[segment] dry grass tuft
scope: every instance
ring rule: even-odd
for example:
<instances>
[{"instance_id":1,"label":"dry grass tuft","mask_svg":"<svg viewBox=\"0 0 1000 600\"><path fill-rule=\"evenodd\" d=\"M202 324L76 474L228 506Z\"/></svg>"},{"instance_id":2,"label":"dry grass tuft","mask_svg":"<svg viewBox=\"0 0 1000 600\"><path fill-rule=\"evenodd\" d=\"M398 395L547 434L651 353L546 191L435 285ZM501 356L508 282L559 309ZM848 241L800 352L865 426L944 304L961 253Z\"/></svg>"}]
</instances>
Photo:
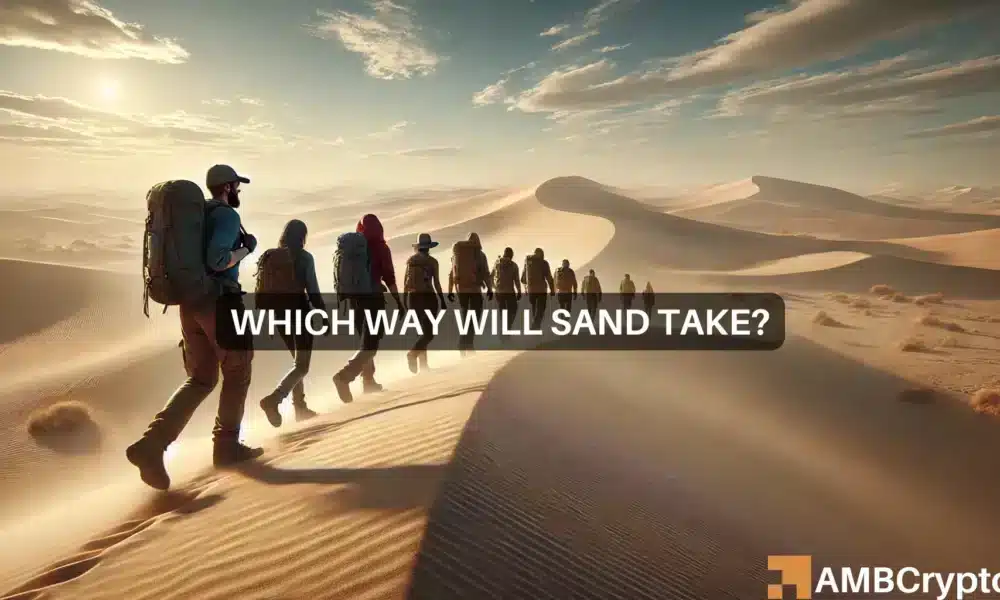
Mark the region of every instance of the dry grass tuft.
<instances>
[{"instance_id":1,"label":"dry grass tuft","mask_svg":"<svg viewBox=\"0 0 1000 600\"><path fill-rule=\"evenodd\" d=\"M36 411L29 416L27 423L28 434L39 444L56 451L76 454L93 452L99 449L102 437L100 429L89 406L79 401L62 401Z\"/></svg>"},{"instance_id":2,"label":"dry grass tuft","mask_svg":"<svg viewBox=\"0 0 1000 600\"><path fill-rule=\"evenodd\" d=\"M996 389L985 388L977 391L971 396L970 403L976 412L993 416L1000 416L1000 390Z\"/></svg>"},{"instance_id":3,"label":"dry grass tuft","mask_svg":"<svg viewBox=\"0 0 1000 600\"><path fill-rule=\"evenodd\" d=\"M943 329L958 333L963 333L966 331L964 327L957 323L943 320L936 316L928 313L916 321L921 325Z\"/></svg>"},{"instance_id":4,"label":"dry grass tuft","mask_svg":"<svg viewBox=\"0 0 1000 600\"><path fill-rule=\"evenodd\" d=\"M931 294L919 296L914 299L914 303L918 305L937 304L941 304L944 300L944 294L939 292Z\"/></svg>"},{"instance_id":5,"label":"dry grass tuft","mask_svg":"<svg viewBox=\"0 0 1000 600\"><path fill-rule=\"evenodd\" d=\"M846 326L829 315L824 311L820 311L813 317L813 323L823 326L834 327L844 327Z\"/></svg>"},{"instance_id":6,"label":"dry grass tuft","mask_svg":"<svg viewBox=\"0 0 1000 600\"><path fill-rule=\"evenodd\" d=\"M871 286L870 293L877 296L891 296L896 293L895 289L888 285L882 284Z\"/></svg>"},{"instance_id":7,"label":"dry grass tuft","mask_svg":"<svg viewBox=\"0 0 1000 600\"><path fill-rule=\"evenodd\" d=\"M932 349L928 346L924 340L917 338L911 338L901 341L898 348L904 352L930 352Z\"/></svg>"}]
</instances>

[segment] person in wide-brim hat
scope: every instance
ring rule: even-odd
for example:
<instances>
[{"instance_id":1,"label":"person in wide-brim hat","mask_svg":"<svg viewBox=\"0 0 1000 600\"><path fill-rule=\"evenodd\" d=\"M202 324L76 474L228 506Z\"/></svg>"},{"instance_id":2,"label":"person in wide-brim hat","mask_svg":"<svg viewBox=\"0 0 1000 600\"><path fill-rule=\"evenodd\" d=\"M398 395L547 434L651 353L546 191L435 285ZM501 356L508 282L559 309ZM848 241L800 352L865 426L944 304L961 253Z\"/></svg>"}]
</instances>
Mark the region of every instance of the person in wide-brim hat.
<instances>
[{"instance_id":1,"label":"person in wide-brim hat","mask_svg":"<svg viewBox=\"0 0 1000 600\"><path fill-rule=\"evenodd\" d=\"M438 246L440 242L432 241L431 235L426 233L422 233L418 235L418 242L412 245L414 249L430 249Z\"/></svg>"}]
</instances>

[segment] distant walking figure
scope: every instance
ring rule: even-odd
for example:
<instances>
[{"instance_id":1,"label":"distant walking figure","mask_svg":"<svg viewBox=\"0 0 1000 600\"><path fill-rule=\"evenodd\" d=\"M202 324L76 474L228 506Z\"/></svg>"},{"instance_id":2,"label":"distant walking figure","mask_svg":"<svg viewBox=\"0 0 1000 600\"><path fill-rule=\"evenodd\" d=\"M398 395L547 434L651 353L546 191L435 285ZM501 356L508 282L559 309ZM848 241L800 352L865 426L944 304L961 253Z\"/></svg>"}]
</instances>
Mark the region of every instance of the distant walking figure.
<instances>
[{"instance_id":1,"label":"distant walking figure","mask_svg":"<svg viewBox=\"0 0 1000 600\"><path fill-rule=\"evenodd\" d=\"M463 315L468 312L481 313L484 308L483 291L485 287L487 300L493 300L493 288L488 259L483 251L478 233L472 232L466 241L456 242L453 247L451 268L449 273L448 296L450 300L454 300L454 290L458 290L460 307ZM459 349L463 355L474 350L474 333L470 332L459 340Z\"/></svg>"},{"instance_id":2,"label":"distant walking figure","mask_svg":"<svg viewBox=\"0 0 1000 600\"><path fill-rule=\"evenodd\" d=\"M531 315L531 324L533 329L539 329L546 310L548 289L553 297L556 293L555 285L549 264L544 257L544 251L540 248L536 248L533 253L526 258L521 277L521 283L525 285L529 299Z\"/></svg>"},{"instance_id":3,"label":"distant walking figure","mask_svg":"<svg viewBox=\"0 0 1000 600\"><path fill-rule=\"evenodd\" d=\"M554 279L558 303L560 308L568 311L572 311L572 303L578 294L578 287L575 273L570 267L569 260L563 259L560 267L555 270Z\"/></svg>"},{"instance_id":4,"label":"distant walking figure","mask_svg":"<svg viewBox=\"0 0 1000 600\"><path fill-rule=\"evenodd\" d=\"M513 261L514 253L513 248L507 247L501 256L495 261L490 277L494 286L497 305L502 314L508 330L510 329L512 319L516 317L517 307L522 295L522 291L518 265ZM507 336L501 333L500 337L503 339Z\"/></svg>"},{"instance_id":5,"label":"distant walking figure","mask_svg":"<svg viewBox=\"0 0 1000 600\"><path fill-rule=\"evenodd\" d=\"M416 311L421 326L422 334L407 355L408 368L415 374L420 370L428 369L427 349L434 337L431 320L427 312L434 313L445 308L446 304L439 276L439 262L429 254L431 249L439 245L428 233L420 233L417 243L413 244L414 254L407 260L403 286L403 298L405 309Z\"/></svg>"},{"instance_id":6,"label":"distant walking figure","mask_svg":"<svg viewBox=\"0 0 1000 600\"><path fill-rule=\"evenodd\" d=\"M635 284L631 279L629 274L625 274L624 278L620 285L620 290L623 308L627 310L631 308L636 292Z\"/></svg>"},{"instance_id":7,"label":"distant walking figure","mask_svg":"<svg viewBox=\"0 0 1000 600\"><path fill-rule=\"evenodd\" d=\"M314 257L305 248L308 229L302 220L294 219L287 223L279 239L278 247L265 251L258 261L256 296L258 308L307 311L314 309L327 312L317 281ZM296 421L304 421L317 415L305 403L304 379L309 370L313 345L313 335L304 327L301 333L289 333L282 330L280 334L294 361L293 368L284 375L274 390L259 402L272 427L280 427L283 419L278 406L291 393Z\"/></svg>"},{"instance_id":8,"label":"distant walking figure","mask_svg":"<svg viewBox=\"0 0 1000 600\"><path fill-rule=\"evenodd\" d=\"M651 284L648 280L642 295L644 307L647 314L651 316L655 302L655 294Z\"/></svg>"},{"instance_id":9,"label":"distant walking figure","mask_svg":"<svg viewBox=\"0 0 1000 600\"><path fill-rule=\"evenodd\" d=\"M600 282L595 273L594 269L590 269L588 274L584 278L581 285L580 291L584 295L588 311L593 319L596 319L598 307L602 299L602 291Z\"/></svg>"},{"instance_id":10,"label":"distant walking figure","mask_svg":"<svg viewBox=\"0 0 1000 600\"><path fill-rule=\"evenodd\" d=\"M219 346L216 334L217 300L224 295L240 305L242 294L238 277L239 263L255 250L258 240L243 229L237 208L240 204L240 183L248 184L249 180L227 165L215 165L208 170L205 183L213 199L206 201L198 185L188 181L173 181L155 185L147 195L148 216L145 239L159 240L162 247L144 249L143 257L147 297L165 306L179 305L183 362L188 378L172 395L139 440L126 449L126 458L139 469L141 480L159 491L168 489L171 482L163 461L166 448L177 439L199 406L217 386L221 368L222 382L218 411L212 435L214 440L213 461L216 467L228 466L257 458L263 454L263 449L245 446L239 440L247 393L251 379L252 347L230 351Z\"/></svg>"}]
</instances>

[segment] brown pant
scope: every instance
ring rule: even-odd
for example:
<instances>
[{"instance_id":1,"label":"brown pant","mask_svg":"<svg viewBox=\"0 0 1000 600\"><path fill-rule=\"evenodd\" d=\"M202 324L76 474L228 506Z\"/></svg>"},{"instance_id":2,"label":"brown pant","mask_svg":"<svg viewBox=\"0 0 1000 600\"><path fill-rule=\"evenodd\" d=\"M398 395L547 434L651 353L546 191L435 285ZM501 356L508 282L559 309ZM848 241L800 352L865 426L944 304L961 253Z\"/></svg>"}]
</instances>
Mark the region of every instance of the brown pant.
<instances>
[{"instance_id":1,"label":"brown pant","mask_svg":"<svg viewBox=\"0 0 1000 600\"><path fill-rule=\"evenodd\" d=\"M251 367L254 353L252 347L246 350L225 350L219 346L216 336L216 306L199 308L181 306L179 310L182 334L182 356L188 378L175 392L150 424L144 436L164 448L176 440L199 406L211 393L218 384L220 367L222 372L222 385L213 436L216 442L238 442L246 398L251 379Z\"/></svg>"},{"instance_id":2,"label":"brown pant","mask_svg":"<svg viewBox=\"0 0 1000 600\"><path fill-rule=\"evenodd\" d=\"M484 297L482 293L478 291L460 291L458 292L459 305L465 319L464 314L468 312L479 314L484 310ZM469 320L469 331L459 339L459 349L472 349L474 345L474 340L473 321Z\"/></svg>"}]
</instances>

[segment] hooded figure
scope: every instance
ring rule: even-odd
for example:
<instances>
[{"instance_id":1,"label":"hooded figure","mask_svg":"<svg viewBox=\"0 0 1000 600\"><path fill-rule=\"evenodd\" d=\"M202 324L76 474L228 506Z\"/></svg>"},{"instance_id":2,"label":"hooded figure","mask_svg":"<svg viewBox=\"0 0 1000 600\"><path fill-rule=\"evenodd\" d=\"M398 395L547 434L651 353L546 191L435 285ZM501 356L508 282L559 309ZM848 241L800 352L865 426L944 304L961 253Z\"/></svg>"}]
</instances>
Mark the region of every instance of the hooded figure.
<instances>
[{"instance_id":1,"label":"hooded figure","mask_svg":"<svg viewBox=\"0 0 1000 600\"><path fill-rule=\"evenodd\" d=\"M373 288L378 291L371 297L354 301L356 330L361 336L361 348L332 379L342 402L351 402L353 398L349 385L360 374L364 393L379 392L384 388L374 380L375 370L374 358L378 350L381 333L370 331L363 315L365 310L384 310L385 306L383 291L387 288L401 311L403 306L397 287L391 252L384 238L384 228L375 214L365 214L357 224L356 231L364 236L367 242Z\"/></svg>"},{"instance_id":2,"label":"hooded figure","mask_svg":"<svg viewBox=\"0 0 1000 600\"><path fill-rule=\"evenodd\" d=\"M554 276L554 280L558 296L559 308L572 312L572 300L576 298L578 293L578 285L575 273L570 267L569 259L563 259L561 265L556 271Z\"/></svg>"}]
</instances>

